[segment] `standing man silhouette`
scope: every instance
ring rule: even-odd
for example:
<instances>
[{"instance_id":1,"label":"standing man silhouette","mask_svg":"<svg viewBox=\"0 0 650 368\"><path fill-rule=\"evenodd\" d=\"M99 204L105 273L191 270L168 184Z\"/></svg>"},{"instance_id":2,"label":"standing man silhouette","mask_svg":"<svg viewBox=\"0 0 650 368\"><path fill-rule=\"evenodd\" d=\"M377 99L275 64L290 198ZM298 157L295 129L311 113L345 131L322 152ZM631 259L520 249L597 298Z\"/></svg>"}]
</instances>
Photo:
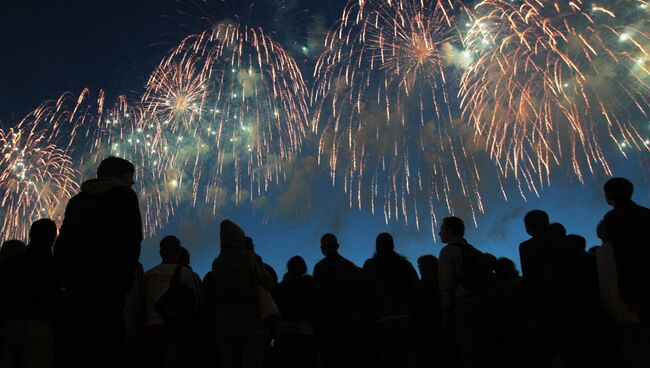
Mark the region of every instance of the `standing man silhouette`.
<instances>
[{"instance_id":1,"label":"standing man silhouette","mask_svg":"<svg viewBox=\"0 0 650 368\"><path fill-rule=\"evenodd\" d=\"M138 198L132 189L135 167L127 160L116 157L108 157L101 162L97 170L97 178L84 182L79 193L70 200L66 208L65 216L54 250L60 282L58 340L61 366L72 367L86 366L101 367L115 367L123 365L124 334L124 304L128 291L133 287L135 271L137 266L142 238L142 229Z\"/></svg>"}]
</instances>

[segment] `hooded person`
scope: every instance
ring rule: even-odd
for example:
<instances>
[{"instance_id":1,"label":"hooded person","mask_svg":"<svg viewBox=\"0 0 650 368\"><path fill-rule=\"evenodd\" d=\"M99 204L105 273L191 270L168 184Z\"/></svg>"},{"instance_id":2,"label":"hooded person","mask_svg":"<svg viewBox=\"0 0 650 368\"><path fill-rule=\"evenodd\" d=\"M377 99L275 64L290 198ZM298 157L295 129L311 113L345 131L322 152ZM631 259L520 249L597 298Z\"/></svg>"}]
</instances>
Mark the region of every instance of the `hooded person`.
<instances>
[{"instance_id":1,"label":"hooded person","mask_svg":"<svg viewBox=\"0 0 650 368\"><path fill-rule=\"evenodd\" d=\"M61 344L60 365L65 366L117 366L122 364L124 340L124 306L127 293L133 286L142 238L142 226L138 198L132 188L135 168L129 161L116 157L108 157L101 162L97 170L97 178L84 182L79 193L68 202L59 236L54 247L54 255L57 266L60 286L59 309L61 314L58 340Z\"/></svg>"},{"instance_id":2,"label":"hooded person","mask_svg":"<svg viewBox=\"0 0 650 368\"><path fill-rule=\"evenodd\" d=\"M251 250L247 249L245 232L238 226L229 220L224 220L221 224L220 234L221 250L219 255L212 264L212 270L210 288L215 297L214 312L216 323L216 328L220 349L221 366L225 368L238 367L262 368L266 341L270 333L269 324L262 318L259 303L261 288L269 293L273 293L273 281L259 260Z\"/></svg>"}]
</instances>

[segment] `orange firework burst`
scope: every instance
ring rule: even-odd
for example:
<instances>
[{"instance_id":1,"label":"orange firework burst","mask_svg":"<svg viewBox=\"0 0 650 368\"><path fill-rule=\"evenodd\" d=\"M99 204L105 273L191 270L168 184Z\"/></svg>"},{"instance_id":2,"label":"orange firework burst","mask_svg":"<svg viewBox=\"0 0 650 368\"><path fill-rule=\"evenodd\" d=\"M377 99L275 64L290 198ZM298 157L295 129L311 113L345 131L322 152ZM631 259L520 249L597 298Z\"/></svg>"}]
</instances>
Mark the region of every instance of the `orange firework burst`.
<instances>
[{"instance_id":1,"label":"orange firework burst","mask_svg":"<svg viewBox=\"0 0 650 368\"><path fill-rule=\"evenodd\" d=\"M324 157L330 165L333 182L340 171L343 175L351 206L369 205L374 213L378 200L382 203L385 219L412 219L419 228L422 214L429 218L433 231L436 221L436 208L441 201L448 211L467 210L473 214L483 209L478 186L478 171L462 135L452 124L453 102L449 99L447 70L448 54L461 41L455 25L455 15L463 9L462 4L451 1L422 1L414 0L384 1L350 2L345 9L342 18L326 39L326 50L317 62L315 74L317 84L313 96L316 109L313 129L320 134L319 157Z\"/></svg>"},{"instance_id":2,"label":"orange firework burst","mask_svg":"<svg viewBox=\"0 0 650 368\"><path fill-rule=\"evenodd\" d=\"M160 134L170 143L171 160L175 169L174 186L190 192L193 204L200 198L213 205L214 212L225 191L234 188L232 195L236 202L266 190L271 182L279 180L283 175L282 163L294 157L300 150L306 131L308 117L307 92L300 70L293 59L281 46L260 29L222 24L208 31L188 37L164 59L149 80L143 102L146 109L146 121L152 121L161 128Z\"/></svg>"},{"instance_id":3,"label":"orange firework burst","mask_svg":"<svg viewBox=\"0 0 650 368\"><path fill-rule=\"evenodd\" d=\"M27 239L28 230L32 222L38 219L48 217L60 223L64 212L67 200L76 193L77 187L78 173L74 168L70 157L66 155L65 151L48 142L45 132L36 125L21 124L7 130L0 129L0 187L2 222L2 236L5 240L10 238Z\"/></svg>"},{"instance_id":4,"label":"orange firework burst","mask_svg":"<svg viewBox=\"0 0 650 368\"><path fill-rule=\"evenodd\" d=\"M503 0L485 0L475 6L476 18L466 38L467 52L475 59L463 76L460 94L463 110L478 133L476 140L485 145L493 159L498 161L502 175L514 174L520 185L534 191L549 183L552 169L564 162L570 162L571 170L582 182L585 168L592 173L599 168L610 176L611 172L602 144L612 140L623 152L630 147L647 152L649 147L647 139L636 126L647 113L650 94L647 63L649 43L647 1L608 1L606 7L594 5L588 7L584 1L562 2L541 0L512 2Z\"/></svg>"}]
</instances>

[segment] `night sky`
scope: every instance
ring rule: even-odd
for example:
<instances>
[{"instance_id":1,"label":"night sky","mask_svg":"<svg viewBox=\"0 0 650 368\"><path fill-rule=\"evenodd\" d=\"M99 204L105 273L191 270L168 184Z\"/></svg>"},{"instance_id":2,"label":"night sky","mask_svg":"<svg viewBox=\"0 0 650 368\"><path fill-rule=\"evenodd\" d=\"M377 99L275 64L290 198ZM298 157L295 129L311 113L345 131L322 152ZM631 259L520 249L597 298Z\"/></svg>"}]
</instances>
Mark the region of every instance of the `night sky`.
<instances>
[{"instance_id":1,"label":"night sky","mask_svg":"<svg viewBox=\"0 0 650 368\"><path fill-rule=\"evenodd\" d=\"M330 29L346 3L340 0L321 1L299 0L288 18L274 19L267 14L277 14L273 0L258 3L249 11L250 2L229 1L227 7L221 2L186 1L180 4L172 0L53 1L9 0L2 3L0 14L0 120L2 126L11 125L40 103L68 91L74 94L87 87L94 91L104 89L108 96L124 95L133 98L142 94L148 76L161 58L185 36L208 27L210 21L249 17L251 24L262 26L271 31L295 56L309 83L315 55L298 52L323 29ZM439 254L442 245L432 239L431 230L426 226L418 231L412 223L392 222L387 226L382 215L372 216L369 210L348 209L345 192L328 182L327 167L318 167L317 183L307 183L310 199L308 208L283 209L242 207L225 209L215 217L197 216L192 207L180 208L168 226L143 243L142 262L146 270L158 262L157 243L166 234L177 234L192 254L192 266L203 276L218 253L218 223L226 217L238 223L255 241L258 252L281 275L286 271L285 263L292 255L303 255L311 268L320 257L319 238L324 232L334 232L339 238L342 254L360 265L373 253L376 234L385 231L393 233L398 251L414 262L420 254ZM527 211L537 208L547 210L553 222L563 222L569 232L586 236L589 246L597 244L595 225L608 209L602 194L602 185L607 178L602 173L586 176L584 185L559 169L552 178L552 184L537 197L530 193L526 202L512 190L508 201L504 201L494 181L487 178L482 183L486 213L477 217L478 228L466 217L468 229L466 238L480 249L518 261L517 245L526 238L522 218ZM650 204L647 166L642 165L639 157L632 155L628 160L616 155L611 164L615 176L626 176L636 184L635 200L646 206Z\"/></svg>"}]
</instances>

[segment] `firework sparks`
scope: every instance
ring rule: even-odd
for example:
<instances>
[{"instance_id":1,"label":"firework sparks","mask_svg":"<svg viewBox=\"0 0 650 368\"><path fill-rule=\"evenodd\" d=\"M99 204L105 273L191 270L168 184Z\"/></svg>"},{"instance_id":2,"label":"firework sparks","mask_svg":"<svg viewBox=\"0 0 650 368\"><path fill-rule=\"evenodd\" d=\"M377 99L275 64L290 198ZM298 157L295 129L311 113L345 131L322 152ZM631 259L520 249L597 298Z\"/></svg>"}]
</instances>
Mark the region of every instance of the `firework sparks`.
<instances>
[{"instance_id":1,"label":"firework sparks","mask_svg":"<svg viewBox=\"0 0 650 368\"><path fill-rule=\"evenodd\" d=\"M393 219L413 220L419 228L422 214L427 213L434 231L438 203L442 203L450 213L466 206L472 214L483 210L478 185L478 171L462 136L452 127L454 107L449 95L446 50L460 41L453 14L461 9L462 5L447 1L422 2L405 0L388 2L378 1L351 2L345 9L342 18L326 39L326 50L317 62L315 74L317 84L313 96L316 108L313 129L320 133L319 157L324 157L330 165L333 182L340 171L344 175L345 188L350 197L350 206L361 208L365 202L374 212L381 204L386 221Z\"/></svg>"},{"instance_id":2,"label":"firework sparks","mask_svg":"<svg viewBox=\"0 0 650 368\"><path fill-rule=\"evenodd\" d=\"M60 224L67 200L76 193L77 187L78 173L74 168L71 158L61 149L47 141L47 137L39 127L21 124L7 130L0 129L0 187L2 222L2 235L4 239L14 238L26 239L31 223L37 219L49 217Z\"/></svg>"},{"instance_id":3,"label":"firework sparks","mask_svg":"<svg viewBox=\"0 0 650 368\"><path fill-rule=\"evenodd\" d=\"M171 143L169 167L175 167L180 175L171 182L174 186L189 186L193 204L202 199L216 207L225 189L233 188L235 203L266 190L272 182L278 182L283 175L281 163L294 157L300 151L306 131L308 114L306 86L299 69L291 56L280 45L259 29L222 24L200 34L189 36L162 62L149 80L143 100L148 120L153 121L160 129L159 134Z\"/></svg>"},{"instance_id":4,"label":"firework sparks","mask_svg":"<svg viewBox=\"0 0 650 368\"><path fill-rule=\"evenodd\" d=\"M614 1L588 7L584 1L566 2L485 0L475 6L475 18L466 37L467 52L475 59L463 76L460 96L463 110L478 134L478 139L497 162L503 175L513 174L522 187L537 192L541 186L550 184L552 168L568 162L572 172L582 181L586 170L592 174L599 169L611 176L611 170L602 146L609 140L615 142L624 155L626 147L648 152L647 140L636 126L639 116L646 117L650 93L647 63L649 41L647 1Z\"/></svg>"}]
</instances>

